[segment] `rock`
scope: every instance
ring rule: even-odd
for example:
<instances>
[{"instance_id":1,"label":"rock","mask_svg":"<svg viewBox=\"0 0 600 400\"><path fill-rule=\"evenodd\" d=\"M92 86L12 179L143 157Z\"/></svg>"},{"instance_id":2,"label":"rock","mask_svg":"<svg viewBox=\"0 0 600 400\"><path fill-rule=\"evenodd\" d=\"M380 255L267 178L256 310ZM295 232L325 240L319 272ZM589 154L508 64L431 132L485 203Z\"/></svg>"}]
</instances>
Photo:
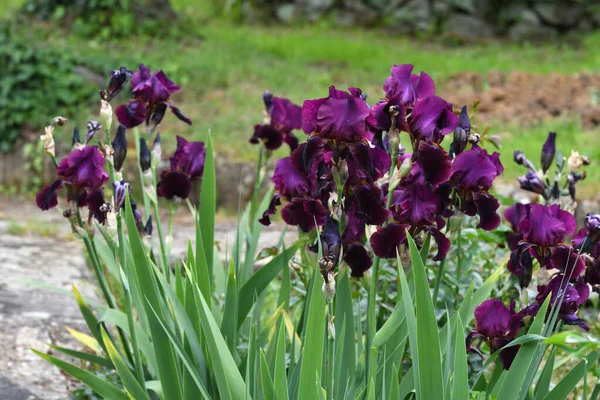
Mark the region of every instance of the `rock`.
<instances>
[{"instance_id":1,"label":"rock","mask_svg":"<svg viewBox=\"0 0 600 400\"><path fill-rule=\"evenodd\" d=\"M444 29L445 33L451 36L454 36L471 41L476 41L480 39L491 38L494 34L494 28L489 24L483 20L476 17L464 14L453 13L444 24Z\"/></svg>"},{"instance_id":2,"label":"rock","mask_svg":"<svg viewBox=\"0 0 600 400\"><path fill-rule=\"evenodd\" d=\"M418 0L413 0L404 6L396 9L390 12L390 24L396 27L403 32L408 32L429 31L433 20L430 14L426 1Z\"/></svg>"},{"instance_id":3,"label":"rock","mask_svg":"<svg viewBox=\"0 0 600 400\"><path fill-rule=\"evenodd\" d=\"M355 25L356 25L357 21L354 12L347 10L340 10L335 13L335 21L336 25L344 27L351 27Z\"/></svg>"},{"instance_id":4,"label":"rock","mask_svg":"<svg viewBox=\"0 0 600 400\"><path fill-rule=\"evenodd\" d=\"M39 397L35 396L32 392L25 388L13 382L3 375L0 374L0 391L3 400L39 400Z\"/></svg>"},{"instance_id":5,"label":"rock","mask_svg":"<svg viewBox=\"0 0 600 400\"><path fill-rule=\"evenodd\" d=\"M291 3L287 3L280 6L276 9L276 13L278 20L284 23L288 24L292 23L297 16L297 6Z\"/></svg>"},{"instance_id":6,"label":"rock","mask_svg":"<svg viewBox=\"0 0 600 400\"><path fill-rule=\"evenodd\" d=\"M508 32L508 36L511 40L520 41L538 42L552 40L558 38L558 32L550 27L544 26L538 23L524 22L520 22L511 27Z\"/></svg>"}]
</instances>

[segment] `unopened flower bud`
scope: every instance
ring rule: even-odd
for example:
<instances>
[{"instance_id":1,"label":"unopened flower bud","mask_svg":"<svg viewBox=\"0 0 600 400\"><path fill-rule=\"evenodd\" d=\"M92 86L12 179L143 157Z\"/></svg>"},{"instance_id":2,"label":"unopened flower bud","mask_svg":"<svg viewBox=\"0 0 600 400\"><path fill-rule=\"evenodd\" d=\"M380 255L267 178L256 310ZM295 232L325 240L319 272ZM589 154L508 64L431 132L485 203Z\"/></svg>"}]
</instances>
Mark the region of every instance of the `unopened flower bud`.
<instances>
[{"instance_id":1,"label":"unopened flower bud","mask_svg":"<svg viewBox=\"0 0 600 400\"><path fill-rule=\"evenodd\" d=\"M151 158L151 164L154 168L155 167L160 163L162 157L162 153L161 138L160 134L157 134L153 144Z\"/></svg>"},{"instance_id":2,"label":"unopened flower bud","mask_svg":"<svg viewBox=\"0 0 600 400\"><path fill-rule=\"evenodd\" d=\"M131 195L131 187L129 183L123 180L120 181L114 182L113 187L114 196L115 210L119 210L123 206L127 192Z\"/></svg>"},{"instance_id":3,"label":"unopened flower bud","mask_svg":"<svg viewBox=\"0 0 600 400\"><path fill-rule=\"evenodd\" d=\"M81 144L81 141L78 128L76 126L73 131L72 142L72 147L75 148L76 146L77 145Z\"/></svg>"},{"instance_id":4,"label":"unopened flower bud","mask_svg":"<svg viewBox=\"0 0 600 400\"><path fill-rule=\"evenodd\" d=\"M140 151L139 160L142 171L146 171L150 170L151 166L151 154L145 139L141 137L140 142Z\"/></svg>"},{"instance_id":5,"label":"unopened flower bud","mask_svg":"<svg viewBox=\"0 0 600 400\"><path fill-rule=\"evenodd\" d=\"M272 106L273 102L273 94L269 91L265 91L263 94L263 101L267 112L269 112Z\"/></svg>"},{"instance_id":6,"label":"unopened flower bud","mask_svg":"<svg viewBox=\"0 0 600 400\"><path fill-rule=\"evenodd\" d=\"M454 136L452 144L452 150L454 155L460 155L464 150L468 141L468 138L470 134L471 126L466 106L463 106L459 118L459 122L454 132Z\"/></svg>"},{"instance_id":7,"label":"unopened flower bud","mask_svg":"<svg viewBox=\"0 0 600 400\"><path fill-rule=\"evenodd\" d=\"M556 152L555 140L556 142L556 132L550 132L545 143L544 144L542 149L541 160L541 165L543 173L546 174L552 163Z\"/></svg>"},{"instance_id":8,"label":"unopened flower bud","mask_svg":"<svg viewBox=\"0 0 600 400\"><path fill-rule=\"evenodd\" d=\"M137 207L137 205L134 201L130 201L133 213L134 220L139 233L143 232L143 227L142 216L140 211Z\"/></svg>"},{"instance_id":9,"label":"unopened flower bud","mask_svg":"<svg viewBox=\"0 0 600 400\"><path fill-rule=\"evenodd\" d=\"M68 123L68 119L61 116L58 116L54 118L51 125L52 127L53 128L58 125L59 126L63 126Z\"/></svg>"},{"instance_id":10,"label":"unopened flower bud","mask_svg":"<svg viewBox=\"0 0 600 400\"><path fill-rule=\"evenodd\" d=\"M105 100L101 100L101 104L100 115L102 118L104 122L105 129L109 132L111 128L112 124L113 111L111 105L106 101Z\"/></svg>"},{"instance_id":11,"label":"unopened flower bud","mask_svg":"<svg viewBox=\"0 0 600 400\"><path fill-rule=\"evenodd\" d=\"M399 169L400 173L400 177L403 178L409 175L412 169L413 165L413 163L411 157L408 157L403 160L401 165Z\"/></svg>"},{"instance_id":12,"label":"unopened flower bud","mask_svg":"<svg viewBox=\"0 0 600 400\"><path fill-rule=\"evenodd\" d=\"M513 154L513 159L517 164L522 165L535 172L537 170L536 169L532 162L526 158L523 152L521 151L516 150Z\"/></svg>"},{"instance_id":13,"label":"unopened flower bud","mask_svg":"<svg viewBox=\"0 0 600 400\"><path fill-rule=\"evenodd\" d=\"M97 121L92 119L90 119L87 124L87 131L84 144L85 143L86 144L94 137L95 133L101 129L102 129L102 125Z\"/></svg>"},{"instance_id":14,"label":"unopened flower bud","mask_svg":"<svg viewBox=\"0 0 600 400\"><path fill-rule=\"evenodd\" d=\"M129 70L125 67L121 67L117 70L112 70L110 73L110 80L108 86L108 90L104 91L104 95L103 100L109 102L120 92L127 82L132 75L132 71Z\"/></svg>"},{"instance_id":15,"label":"unopened flower bud","mask_svg":"<svg viewBox=\"0 0 600 400\"><path fill-rule=\"evenodd\" d=\"M123 125L119 125L114 139L112 143L113 151L113 163L115 171L121 171L127 154L127 150L128 146L126 136L126 129Z\"/></svg>"},{"instance_id":16,"label":"unopened flower bud","mask_svg":"<svg viewBox=\"0 0 600 400\"><path fill-rule=\"evenodd\" d=\"M153 229L152 220L152 216L149 216L147 221L145 225L143 230L144 234L144 236L151 237L152 235Z\"/></svg>"},{"instance_id":17,"label":"unopened flower bud","mask_svg":"<svg viewBox=\"0 0 600 400\"><path fill-rule=\"evenodd\" d=\"M529 170L525 176L519 177L517 178L520 185L521 189L533 192L541 195L546 196L546 187L544 183L533 171Z\"/></svg>"}]
</instances>

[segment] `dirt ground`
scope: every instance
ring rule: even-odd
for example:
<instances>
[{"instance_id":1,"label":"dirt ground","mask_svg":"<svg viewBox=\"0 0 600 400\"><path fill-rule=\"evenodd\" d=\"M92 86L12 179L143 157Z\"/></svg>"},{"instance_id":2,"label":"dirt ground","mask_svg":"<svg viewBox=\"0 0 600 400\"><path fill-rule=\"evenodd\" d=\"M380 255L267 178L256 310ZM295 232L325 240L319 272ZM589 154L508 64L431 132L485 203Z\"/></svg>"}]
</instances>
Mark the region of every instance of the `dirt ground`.
<instances>
[{"instance_id":1,"label":"dirt ground","mask_svg":"<svg viewBox=\"0 0 600 400\"><path fill-rule=\"evenodd\" d=\"M475 73L463 73L452 76L443 83L442 97L446 98L457 106L465 104L470 105L474 99L481 99L477 112L477 120L484 124L496 121L513 123L518 122L522 125L530 125L552 117L580 117L584 129L593 129L600 125L600 74L590 74L582 73L571 75L558 74L540 75L515 71L508 74L497 72L490 72L487 76Z\"/></svg>"}]
</instances>

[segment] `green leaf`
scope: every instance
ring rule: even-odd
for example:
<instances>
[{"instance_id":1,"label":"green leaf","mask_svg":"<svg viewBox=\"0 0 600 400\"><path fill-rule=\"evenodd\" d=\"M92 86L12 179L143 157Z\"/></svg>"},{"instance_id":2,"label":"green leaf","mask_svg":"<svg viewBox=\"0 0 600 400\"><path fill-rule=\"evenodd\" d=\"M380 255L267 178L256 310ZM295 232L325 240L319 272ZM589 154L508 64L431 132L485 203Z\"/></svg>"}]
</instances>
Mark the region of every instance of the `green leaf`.
<instances>
[{"instance_id":1,"label":"green leaf","mask_svg":"<svg viewBox=\"0 0 600 400\"><path fill-rule=\"evenodd\" d=\"M325 329L325 297L321 290L321 285L316 283L321 279L320 272L316 268L313 277L312 291L309 294L309 307L304 337L304 344L302 350L299 387L299 399L313 399L319 397L322 389L315 379L315 374L321 377Z\"/></svg>"},{"instance_id":2,"label":"green leaf","mask_svg":"<svg viewBox=\"0 0 600 400\"><path fill-rule=\"evenodd\" d=\"M418 250L412 238L407 234L413 271L413 276L415 287L415 296L416 310L415 314L417 325L417 352L416 356L419 360L419 387L418 398L423 399L440 400L444 398L444 392L441 354L438 327L425 268ZM412 348L415 358L414 348Z\"/></svg>"},{"instance_id":3,"label":"green leaf","mask_svg":"<svg viewBox=\"0 0 600 400\"><path fill-rule=\"evenodd\" d=\"M589 369L593 366L600 355L599 351L592 351L569 372L554 388L543 400L561 400L565 399L572 393L578 382L582 379Z\"/></svg>"},{"instance_id":4,"label":"green leaf","mask_svg":"<svg viewBox=\"0 0 600 400\"><path fill-rule=\"evenodd\" d=\"M291 278L290 267L286 262L286 265L282 267L282 275L280 288L277 302L277 306L284 305L283 309L286 311L289 311L290 296L291 290ZM283 245L283 251L285 252L286 248L284 243Z\"/></svg>"},{"instance_id":5,"label":"green leaf","mask_svg":"<svg viewBox=\"0 0 600 400\"><path fill-rule=\"evenodd\" d=\"M280 325L277 339L276 348L274 372L274 395L277 400L288 400L286 369L286 352L285 333L283 317L280 321Z\"/></svg>"},{"instance_id":6,"label":"green leaf","mask_svg":"<svg viewBox=\"0 0 600 400\"><path fill-rule=\"evenodd\" d=\"M127 393L137 400L149 399L147 392L142 387L121 357L113 344L106 331L102 327L101 335L108 353L108 354L116 369L120 379Z\"/></svg>"},{"instance_id":7,"label":"green leaf","mask_svg":"<svg viewBox=\"0 0 600 400\"><path fill-rule=\"evenodd\" d=\"M540 375L538 382L535 388L535 400L541 400L548 394L555 362L556 354L556 348L553 348Z\"/></svg>"},{"instance_id":8,"label":"green leaf","mask_svg":"<svg viewBox=\"0 0 600 400\"><path fill-rule=\"evenodd\" d=\"M353 306L349 275L350 271L347 267L337 278L337 291L335 299L335 327L336 334L335 338L336 344L336 358L334 380L334 398L344 398L345 390L348 382L354 379L356 364L356 350Z\"/></svg>"},{"instance_id":9,"label":"green leaf","mask_svg":"<svg viewBox=\"0 0 600 400\"><path fill-rule=\"evenodd\" d=\"M261 381L262 385L263 397L266 400L274 400L274 395L273 390L274 384L270 374L264 352L260 349L259 351L260 355L260 361Z\"/></svg>"},{"instance_id":10,"label":"green leaf","mask_svg":"<svg viewBox=\"0 0 600 400\"><path fill-rule=\"evenodd\" d=\"M526 378L527 372L534 357L539 341L534 341L523 344L520 348L510 368L506 374L506 377L502 383L498 392L498 399L517 399L520 392L523 388L522 385ZM528 334L539 335L542 331L544 320L551 296L548 296L542 306L528 331ZM496 386L500 384L499 382Z\"/></svg>"},{"instance_id":11,"label":"green leaf","mask_svg":"<svg viewBox=\"0 0 600 400\"><path fill-rule=\"evenodd\" d=\"M452 394L451 399L468 399L469 397L468 375L467 356L464 329L462 321L459 314L457 314L455 337L455 353L453 377Z\"/></svg>"},{"instance_id":12,"label":"green leaf","mask_svg":"<svg viewBox=\"0 0 600 400\"><path fill-rule=\"evenodd\" d=\"M195 248L196 252L195 259L196 263L193 267L192 273L194 274L194 278L207 302L210 306L212 296L211 277L211 268L208 267L207 255L205 251L202 229L202 223L199 215L197 212L195 216L196 230L196 237ZM211 245L211 249L215 246Z\"/></svg>"},{"instance_id":13,"label":"green leaf","mask_svg":"<svg viewBox=\"0 0 600 400\"><path fill-rule=\"evenodd\" d=\"M146 300L143 305L146 311L151 335L151 339L156 357L159 376L165 397L170 400L181 399L181 387L174 353L167 336L161 326L161 320L165 320L161 310L158 291L153 273L135 222L128 192L126 193L125 208L125 217L130 246L134 262L136 285L142 290ZM155 309L157 315L153 314Z\"/></svg>"},{"instance_id":14,"label":"green leaf","mask_svg":"<svg viewBox=\"0 0 600 400\"><path fill-rule=\"evenodd\" d=\"M88 328L93 336L103 349L106 353L106 348L103 342L99 327L99 322L90 309L83 298L80 293L77 289L73 283L72 287L75 298L79 308Z\"/></svg>"},{"instance_id":15,"label":"green leaf","mask_svg":"<svg viewBox=\"0 0 600 400\"><path fill-rule=\"evenodd\" d=\"M210 131L205 142L206 148L205 162L201 187L199 211L200 222L200 227L207 268L208 266L208 276L212 277L213 258L216 203L216 182L212 138ZM197 281L200 287L201 282Z\"/></svg>"},{"instance_id":16,"label":"green leaf","mask_svg":"<svg viewBox=\"0 0 600 400\"><path fill-rule=\"evenodd\" d=\"M109 369L113 369L114 367L112 363L109 359L84 352L77 351L70 349L54 345L50 345L48 346L58 351L71 357L77 358L87 362L101 366Z\"/></svg>"},{"instance_id":17,"label":"green leaf","mask_svg":"<svg viewBox=\"0 0 600 400\"><path fill-rule=\"evenodd\" d=\"M301 243L296 243L275 257L255 273L242 287L239 291L238 298L239 303L238 308L238 326L241 326L253 305L254 299L259 297L264 290L283 268L288 268L288 263L299 247Z\"/></svg>"},{"instance_id":18,"label":"green leaf","mask_svg":"<svg viewBox=\"0 0 600 400\"><path fill-rule=\"evenodd\" d=\"M373 342L373 346L382 347L393 335L400 327L404 320L406 316L405 307L404 309L403 303L399 301L396 305L390 316L386 320L384 324L375 335Z\"/></svg>"},{"instance_id":19,"label":"green leaf","mask_svg":"<svg viewBox=\"0 0 600 400\"><path fill-rule=\"evenodd\" d=\"M224 309L223 313L225 317L222 322L221 330L223 333L231 351L234 352L237 344L237 335L238 325L237 312L238 304L236 275L233 263L231 263L229 269L225 299Z\"/></svg>"},{"instance_id":20,"label":"green leaf","mask_svg":"<svg viewBox=\"0 0 600 400\"><path fill-rule=\"evenodd\" d=\"M212 365L212 372L214 373L221 398L226 399L239 399L246 398L247 393L246 386L237 366L224 338L223 337L207 303L199 290L194 291L198 307L200 319Z\"/></svg>"},{"instance_id":21,"label":"green leaf","mask_svg":"<svg viewBox=\"0 0 600 400\"><path fill-rule=\"evenodd\" d=\"M53 364L68 374L81 381L105 399L124 400L130 400L127 394L126 394L115 386L94 374L77 367L58 358L54 357L33 349L30 349L36 354L45 360Z\"/></svg>"},{"instance_id":22,"label":"green leaf","mask_svg":"<svg viewBox=\"0 0 600 400\"><path fill-rule=\"evenodd\" d=\"M417 323L414 311L414 304L411 297L409 288L399 254L397 254L398 273L401 289L401 296L405 309L409 340L411 350L414 349L418 349L418 342ZM420 386L419 383L419 362L420 358L416 356L413 356L413 363L412 367L401 382L401 386L399 390L402 396L403 388L408 392L414 389L418 391Z\"/></svg>"}]
</instances>

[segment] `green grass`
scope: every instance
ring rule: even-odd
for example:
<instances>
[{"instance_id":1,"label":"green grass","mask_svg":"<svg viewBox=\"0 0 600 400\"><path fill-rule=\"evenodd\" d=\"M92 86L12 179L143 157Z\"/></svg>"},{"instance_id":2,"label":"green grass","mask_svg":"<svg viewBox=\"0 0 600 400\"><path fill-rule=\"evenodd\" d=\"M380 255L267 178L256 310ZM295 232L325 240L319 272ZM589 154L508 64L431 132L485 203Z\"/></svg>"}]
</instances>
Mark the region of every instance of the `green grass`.
<instances>
[{"instance_id":1,"label":"green grass","mask_svg":"<svg viewBox=\"0 0 600 400\"><path fill-rule=\"evenodd\" d=\"M92 41L66 35L58 29L28 30L31 40L43 42L75 54L97 69L107 71L122 64L133 68L141 61L153 68L161 68L184 88L175 98L183 112L194 120L194 125L190 128L168 115L161 128L167 139L165 145L167 153L174 145L173 135L178 134L197 139L210 129L214 135L216 154L243 160L255 160L258 150L247 142L254 124L262 120L262 92L269 88L275 95L287 97L300 104L306 99L325 96L330 85L341 87L358 86L374 101L382 95L382 84L393 64L412 63L419 70L426 70L442 88L452 75L463 72L487 73L493 70L505 72L516 70L546 74L554 72L569 74L581 71L594 72L600 70L600 53L592 50L600 46L600 34L587 36L575 47L560 42L538 45L492 42L461 47L451 46L439 41L428 41L398 36L382 30L332 29L326 24L290 27L274 26L266 27L230 24L218 21L207 22L203 11L207 8L188 0L174 0L174 5L189 19L171 32L158 32L152 37L130 37L109 42ZM549 120L534 127L522 128L518 125L492 124L491 131L503 137L503 159L507 168L506 176L513 179L520 171L510 161L513 149L520 148L536 160L542 142L548 130L556 130L565 141L564 145L578 145L582 151L590 149L597 132L580 132L578 120Z\"/></svg>"}]
</instances>

